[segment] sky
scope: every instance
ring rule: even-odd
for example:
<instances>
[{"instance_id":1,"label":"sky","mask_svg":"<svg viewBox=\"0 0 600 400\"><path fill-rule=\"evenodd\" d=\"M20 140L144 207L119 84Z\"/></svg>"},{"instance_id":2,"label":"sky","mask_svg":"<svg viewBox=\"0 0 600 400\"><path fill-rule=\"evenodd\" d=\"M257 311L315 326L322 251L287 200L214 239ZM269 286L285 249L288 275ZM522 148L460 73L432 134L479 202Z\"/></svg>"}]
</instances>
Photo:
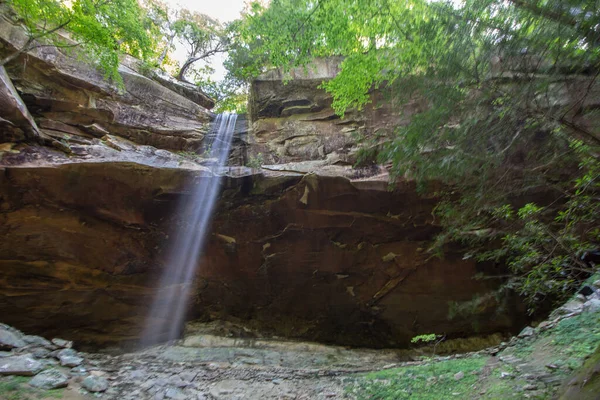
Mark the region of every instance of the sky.
<instances>
[{"instance_id":1,"label":"sky","mask_svg":"<svg viewBox=\"0 0 600 400\"><path fill-rule=\"evenodd\" d=\"M182 8L203 13L218 20L223 23L231 21L240 17L240 13L243 9L245 5L245 0L166 0L167 4L174 8ZM217 81L222 80L226 72L223 66L223 61L227 58L225 54L221 53L212 58L211 66L216 70L211 79ZM185 58L185 51L181 48L177 48L174 55L176 59L180 60Z\"/></svg>"}]
</instances>

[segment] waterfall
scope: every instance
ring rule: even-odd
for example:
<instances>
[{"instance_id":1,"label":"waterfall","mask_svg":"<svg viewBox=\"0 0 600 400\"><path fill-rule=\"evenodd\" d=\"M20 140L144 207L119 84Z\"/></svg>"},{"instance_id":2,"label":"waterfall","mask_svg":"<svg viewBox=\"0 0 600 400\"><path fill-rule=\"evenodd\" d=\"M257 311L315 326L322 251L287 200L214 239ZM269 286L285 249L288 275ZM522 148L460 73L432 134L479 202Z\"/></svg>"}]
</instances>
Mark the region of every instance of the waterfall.
<instances>
[{"instance_id":1,"label":"waterfall","mask_svg":"<svg viewBox=\"0 0 600 400\"><path fill-rule=\"evenodd\" d=\"M193 280L208 232L215 204L220 188L221 179L219 170L226 165L228 158L237 116L236 114L221 114L217 117L207 138L206 151L214 161L213 167L216 171L213 177L201 178L195 185L190 196L180 205L180 211L184 217L185 226L173 233L174 240L170 243L167 263L161 277L157 293L151 307L141 339L141 344L145 346L178 338L184 325L188 302L193 286Z\"/></svg>"}]
</instances>

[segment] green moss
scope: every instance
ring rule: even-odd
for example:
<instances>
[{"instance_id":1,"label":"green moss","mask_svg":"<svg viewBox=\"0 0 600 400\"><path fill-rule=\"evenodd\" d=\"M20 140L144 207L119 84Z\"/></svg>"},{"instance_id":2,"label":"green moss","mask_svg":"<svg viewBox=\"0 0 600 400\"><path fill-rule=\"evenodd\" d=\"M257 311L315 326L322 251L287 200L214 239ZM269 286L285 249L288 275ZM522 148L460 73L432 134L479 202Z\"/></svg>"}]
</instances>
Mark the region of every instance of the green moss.
<instances>
[{"instance_id":1,"label":"green moss","mask_svg":"<svg viewBox=\"0 0 600 400\"><path fill-rule=\"evenodd\" d=\"M59 399L63 397L64 389L44 390L34 388L28 385L28 383L31 379L31 377L10 376L6 377L0 377L0 399L5 400L23 400L46 399L55 398Z\"/></svg>"},{"instance_id":2,"label":"green moss","mask_svg":"<svg viewBox=\"0 0 600 400\"><path fill-rule=\"evenodd\" d=\"M486 362L486 358L473 356L469 358L440 361L425 365L392 369L370 373L358 378L352 386L346 389L353 394L359 399L390 399L435 400L458 396L469 396L478 379L478 375ZM465 375L461 379L455 379L454 375L461 372Z\"/></svg>"},{"instance_id":3,"label":"green moss","mask_svg":"<svg viewBox=\"0 0 600 400\"><path fill-rule=\"evenodd\" d=\"M566 380L564 385L560 389L557 398L561 400L573 399L584 400L588 400L597 399L600 392L600 347L599 345L595 352L573 376Z\"/></svg>"}]
</instances>

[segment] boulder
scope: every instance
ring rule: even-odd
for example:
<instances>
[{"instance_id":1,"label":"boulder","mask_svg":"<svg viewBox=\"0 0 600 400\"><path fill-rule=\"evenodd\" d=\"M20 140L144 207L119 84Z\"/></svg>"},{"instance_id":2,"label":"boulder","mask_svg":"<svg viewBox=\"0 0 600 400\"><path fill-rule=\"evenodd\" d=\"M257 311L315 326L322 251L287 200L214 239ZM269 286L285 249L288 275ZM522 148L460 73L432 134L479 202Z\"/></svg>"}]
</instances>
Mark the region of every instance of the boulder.
<instances>
[{"instance_id":1,"label":"boulder","mask_svg":"<svg viewBox=\"0 0 600 400\"><path fill-rule=\"evenodd\" d=\"M98 392L105 392L108 388L108 381L104 377L89 375L81 382L81 386L85 389L91 392L97 393Z\"/></svg>"},{"instance_id":2,"label":"boulder","mask_svg":"<svg viewBox=\"0 0 600 400\"><path fill-rule=\"evenodd\" d=\"M33 378L29 381L29 385L38 388L46 390L56 389L61 388L68 386L68 382L69 378L63 373L56 369L49 369L40 373Z\"/></svg>"},{"instance_id":3,"label":"boulder","mask_svg":"<svg viewBox=\"0 0 600 400\"><path fill-rule=\"evenodd\" d=\"M23 354L23 355L0 358L0 375L32 376L38 374L43 368L42 363L33 358L33 356L29 354Z\"/></svg>"},{"instance_id":4,"label":"boulder","mask_svg":"<svg viewBox=\"0 0 600 400\"><path fill-rule=\"evenodd\" d=\"M4 325L0 325L0 350L10 350L14 348L18 348L26 346L27 344L23 339L22 334L16 330Z\"/></svg>"},{"instance_id":5,"label":"boulder","mask_svg":"<svg viewBox=\"0 0 600 400\"><path fill-rule=\"evenodd\" d=\"M51 342L44 338L40 336L30 335L24 335L22 338L25 343L32 345L41 346L49 349L53 348L53 344Z\"/></svg>"}]
</instances>

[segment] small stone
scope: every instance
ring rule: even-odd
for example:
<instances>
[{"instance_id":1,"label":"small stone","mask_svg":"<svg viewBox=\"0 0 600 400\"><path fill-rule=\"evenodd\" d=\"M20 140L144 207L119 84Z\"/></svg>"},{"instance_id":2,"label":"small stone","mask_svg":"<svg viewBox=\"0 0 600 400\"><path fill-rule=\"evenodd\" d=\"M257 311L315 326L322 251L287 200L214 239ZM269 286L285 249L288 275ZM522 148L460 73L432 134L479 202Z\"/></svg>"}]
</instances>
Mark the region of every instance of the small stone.
<instances>
[{"instance_id":1,"label":"small stone","mask_svg":"<svg viewBox=\"0 0 600 400\"><path fill-rule=\"evenodd\" d=\"M77 356L78 354L74 349L70 348L64 348L62 349L57 351L56 354L56 358L60 358L62 356Z\"/></svg>"},{"instance_id":2,"label":"small stone","mask_svg":"<svg viewBox=\"0 0 600 400\"><path fill-rule=\"evenodd\" d=\"M58 338L54 338L51 342L55 345L61 348L70 348L73 346L73 342L71 341L66 340Z\"/></svg>"},{"instance_id":3,"label":"small stone","mask_svg":"<svg viewBox=\"0 0 600 400\"><path fill-rule=\"evenodd\" d=\"M523 390L527 391L531 391L536 390L538 389L537 385L532 384L528 384L524 386L523 385Z\"/></svg>"},{"instance_id":4,"label":"small stone","mask_svg":"<svg viewBox=\"0 0 600 400\"><path fill-rule=\"evenodd\" d=\"M582 303L586 301L587 300L585 295L584 295L580 293L578 294L577 294L575 298L580 302L582 302Z\"/></svg>"},{"instance_id":5,"label":"small stone","mask_svg":"<svg viewBox=\"0 0 600 400\"><path fill-rule=\"evenodd\" d=\"M23 341L29 344L41 346L48 348L53 348L53 346L51 342L44 338L39 336L31 335L26 335L22 337Z\"/></svg>"},{"instance_id":6,"label":"small stone","mask_svg":"<svg viewBox=\"0 0 600 400\"><path fill-rule=\"evenodd\" d=\"M455 374L454 373L454 378L457 382L458 381L463 379L465 375L463 371L461 371Z\"/></svg>"},{"instance_id":7,"label":"small stone","mask_svg":"<svg viewBox=\"0 0 600 400\"><path fill-rule=\"evenodd\" d=\"M532 327L528 326L529 327L524 328L518 335L519 338L523 338L530 337L534 336L535 332L535 331Z\"/></svg>"},{"instance_id":8,"label":"small stone","mask_svg":"<svg viewBox=\"0 0 600 400\"><path fill-rule=\"evenodd\" d=\"M189 383L193 382L197 375L197 372L183 372L179 374L180 379L185 382L189 384Z\"/></svg>"},{"instance_id":9,"label":"small stone","mask_svg":"<svg viewBox=\"0 0 600 400\"><path fill-rule=\"evenodd\" d=\"M39 359L48 358L50 355L51 351L46 348L42 347L38 347L31 349L31 354L35 357Z\"/></svg>"},{"instance_id":10,"label":"small stone","mask_svg":"<svg viewBox=\"0 0 600 400\"><path fill-rule=\"evenodd\" d=\"M593 286L599 289L600 289L600 279L598 280L597 280L593 282Z\"/></svg>"},{"instance_id":11,"label":"small stone","mask_svg":"<svg viewBox=\"0 0 600 400\"><path fill-rule=\"evenodd\" d=\"M108 382L105 378L93 375L89 375L82 381L81 386L85 389L91 392L102 392L107 390L108 386Z\"/></svg>"},{"instance_id":12,"label":"small stone","mask_svg":"<svg viewBox=\"0 0 600 400\"><path fill-rule=\"evenodd\" d=\"M0 350L10 350L14 348L20 348L26 346L27 343L22 339L16 331L11 329L0 326Z\"/></svg>"},{"instance_id":13,"label":"small stone","mask_svg":"<svg viewBox=\"0 0 600 400\"><path fill-rule=\"evenodd\" d=\"M502 371L500 374L500 378L503 379L512 379L514 377L511 373Z\"/></svg>"},{"instance_id":14,"label":"small stone","mask_svg":"<svg viewBox=\"0 0 600 400\"><path fill-rule=\"evenodd\" d=\"M55 369L49 369L44 371L43 371L30 380L29 385L42 389L48 390L66 387L68 384L68 377L61 372Z\"/></svg>"},{"instance_id":15,"label":"small stone","mask_svg":"<svg viewBox=\"0 0 600 400\"><path fill-rule=\"evenodd\" d=\"M555 364L547 364L546 367L547 368L551 370L555 370L559 368L560 367Z\"/></svg>"},{"instance_id":16,"label":"small stone","mask_svg":"<svg viewBox=\"0 0 600 400\"><path fill-rule=\"evenodd\" d=\"M280 379L273 379L271 382L276 385L278 385L282 383L282 380Z\"/></svg>"},{"instance_id":17,"label":"small stone","mask_svg":"<svg viewBox=\"0 0 600 400\"><path fill-rule=\"evenodd\" d=\"M62 366L69 367L76 367L82 364L84 360L83 358L77 356L73 356L65 355L66 356L61 356L59 357L60 363Z\"/></svg>"},{"instance_id":18,"label":"small stone","mask_svg":"<svg viewBox=\"0 0 600 400\"><path fill-rule=\"evenodd\" d=\"M547 329L547 328L551 327L552 323L549 321L543 321L538 325L538 329L543 330Z\"/></svg>"},{"instance_id":19,"label":"small stone","mask_svg":"<svg viewBox=\"0 0 600 400\"><path fill-rule=\"evenodd\" d=\"M144 371L138 370L133 370L129 375L129 379L134 380L142 380L145 376L145 375Z\"/></svg>"},{"instance_id":20,"label":"small stone","mask_svg":"<svg viewBox=\"0 0 600 400\"><path fill-rule=\"evenodd\" d=\"M84 367L80 365L81 366L78 366L71 368L70 373L73 376L83 376L88 375L88 370Z\"/></svg>"},{"instance_id":21,"label":"small stone","mask_svg":"<svg viewBox=\"0 0 600 400\"><path fill-rule=\"evenodd\" d=\"M178 389L176 388L168 388L165 393L165 398L177 400L186 400L186 398L185 394Z\"/></svg>"},{"instance_id":22,"label":"small stone","mask_svg":"<svg viewBox=\"0 0 600 400\"><path fill-rule=\"evenodd\" d=\"M141 384L140 387L142 390L146 390L146 391L150 389L155 386L155 380L151 379Z\"/></svg>"},{"instance_id":23,"label":"small stone","mask_svg":"<svg viewBox=\"0 0 600 400\"><path fill-rule=\"evenodd\" d=\"M24 355L7 357L0 359L0 375L8 375L31 376L35 375L43 369L43 365L30 354L26 354Z\"/></svg>"}]
</instances>

